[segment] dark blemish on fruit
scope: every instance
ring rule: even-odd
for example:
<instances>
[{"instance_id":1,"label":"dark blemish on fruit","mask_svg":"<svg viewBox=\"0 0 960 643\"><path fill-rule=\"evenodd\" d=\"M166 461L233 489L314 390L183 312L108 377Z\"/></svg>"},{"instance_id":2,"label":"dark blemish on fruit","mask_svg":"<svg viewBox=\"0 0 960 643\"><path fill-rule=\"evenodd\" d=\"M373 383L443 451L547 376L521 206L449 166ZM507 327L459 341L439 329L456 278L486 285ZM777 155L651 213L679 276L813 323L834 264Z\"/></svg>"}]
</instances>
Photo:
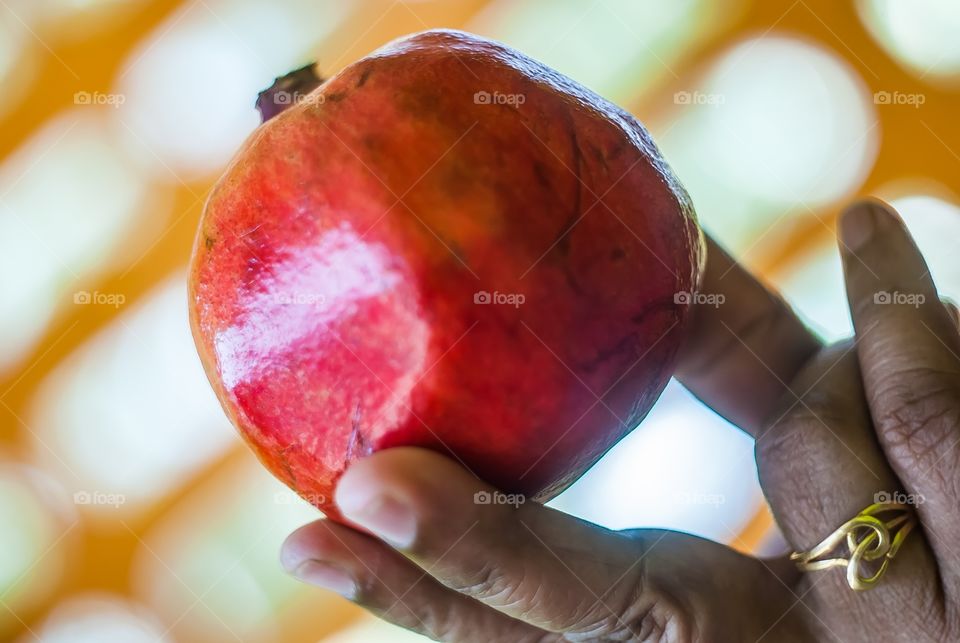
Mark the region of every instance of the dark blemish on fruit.
<instances>
[{"instance_id":1,"label":"dark blemish on fruit","mask_svg":"<svg viewBox=\"0 0 960 643\"><path fill-rule=\"evenodd\" d=\"M606 153L602 149L591 143L589 143L588 146L594 158L599 165L603 167L605 171L608 171L609 169L607 162L607 157Z\"/></svg>"},{"instance_id":2,"label":"dark blemish on fruit","mask_svg":"<svg viewBox=\"0 0 960 643\"><path fill-rule=\"evenodd\" d=\"M570 233L581 217L582 213L583 190L582 169L582 152L576 130L571 122L570 129L572 162L575 182L574 187L574 195L572 211L564 225L555 243L557 251L563 256L568 256L570 248Z\"/></svg>"},{"instance_id":3,"label":"dark blemish on fruit","mask_svg":"<svg viewBox=\"0 0 960 643\"><path fill-rule=\"evenodd\" d=\"M563 275L567 284L571 290L579 296L585 296L586 294L576 277L568 266L563 271Z\"/></svg>"},{"instance_id":4,"label":"dark blemish on fruit","mask_svg":"<svg viewBox=\"0 0 960 643\"><path fill-rule=\"evenodd\" d=\"M464 195L478 189L477 174L474 167L458 157L452 158L448 157L446 162L436 170L435 183L444 193L447 197L455 202L462 200ZM499 184L495 184L491 187L500 194L502 189Z\"/></svg>"},{"instance_id":5,"label":"dark blemish on fruit","mask_svg":"<svg viewBox=\"0 0 960 643\"><path fill-rule=\"evenodd\" d=\"M348 92L342 91L340 92L333 93L326 96L326 101L333 102L339 102L343 100L346 96Z\"/></svg>"},{"instance_id":6,"label":"dark blemish on fruit","mask_svg":"<svg viewBox=\"0 0 960 643\"><path fill-rule=\"evenodd\" d=\"M458 261L459 264L469 270L469 264L467 261L466 254L461 246L454 241L444 238L442 242L449 247L450 251Z\"/></svg>"},{"instance_id":7,"label":"dark blemish on fruit","mask_svg":"<svg viewBox=\"0 0 960 643\"><path fill-rule=\"evenodd\" d=\"M616 159L627 149L627 145L625 141L619 140L621 141L617 141L607 149L605 155L605 159L611 160Z\"/></svg>"},{"instance_id":8,"label":"dark blemish on fruit","mask_svg":"<svg viewBox=\"0 0 960 643\"><path fill-rule=\"evenodd\" d=\"M623 360L625 356L630 356L636 354L637 350L636 341L633 335L628 335L617 342L612 346L598 351L593 358L577 365L588 372L592 372L605 363L612 360Z\"/></svg>"},{"instance_id":9,"label":"dark blemish on fruit","mask_svg":"<svg viewBox=\"0 0 960 643\"><path fill-rule=\"evenodd\" d=\"M426 114L443 114L445 109L440 96L429 88L414 85L403 89L397 99L398 107L420 119ZM437 124L443 126L442 122L438 117ZM469 99L472 103L472 95ZM463 132L459 131L457 136Z\"/></svg>"},{"instance_id":10,"label":"dark blemish on fruit","mask_svg":"<svg viewBox=\"0 0 960 643\"><path fill-rule=\"evenodd\" d=\"M567 219L561 229L557 237L554 241L554 246L559 254L565 257L569 254L570 248L570 234L580 218L580 214L574 211Z\"/></svg>"},{"instance_id":11,"label":"dark blemish on fruit","mask_svg":"<svg viewBox=\"0 0 960 643\"><path fill-rule=\"evenodd\" d=\"M573 210L574 216L579 217L582 211L583 195L583 189L584 185L582 176L583 172L583 155L579 138L576 129L571 121L570 130L574 171L576 182L575 188L576 188L574 205Z\"/></svg>"},{"instance_id":12,"label":"dark blemish on fruit","mask_svg":"<svg viewBox=\"0 0 960 643\"><path fill-rule=\"evenodd\" d=\"M211 250L215 243L215 239L208 235L204 235L204 245L206 250Z\"/></svg>"},{"instance_id":13,"label":"dark blemish on fruit","mask_svg":"<svg viewBox=\"0 0 960 643\"><path fill-rule=\"evenodd\" d=\"M620 261L627 255L622 247L617 247L612 250L610 254L610 259L613 261Z\"/></svg>"},{"instance_id":14,"label":"dark blemish on fruit","mask_svg":"<svg viewBox=\"0 0 960 643\"><path fill-rule=\"evenodd\" d=\"M548 171L541 162L535 161L533 167L536 177L541 186L548 188L550 187L550 181Z\"/></svg>"},{"instance_id":15,"label":"dark blemish on fruit","mask_svg":"<svg viewBox=\"0 0 960 643\"><path fill-rule=\"evenodd\" d=\"M359 88L363 86L369 78L372 72L372 67L367 67L362 73L358 79L355 87Z\"/></svg>"}]
</instances>

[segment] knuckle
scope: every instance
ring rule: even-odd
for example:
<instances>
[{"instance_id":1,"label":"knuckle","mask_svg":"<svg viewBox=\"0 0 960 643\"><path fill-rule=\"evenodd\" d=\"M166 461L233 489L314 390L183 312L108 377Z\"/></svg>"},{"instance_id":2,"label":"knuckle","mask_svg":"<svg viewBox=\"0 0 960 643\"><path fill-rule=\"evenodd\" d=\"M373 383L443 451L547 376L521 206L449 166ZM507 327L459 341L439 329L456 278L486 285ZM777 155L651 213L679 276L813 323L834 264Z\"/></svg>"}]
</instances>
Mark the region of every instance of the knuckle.
<instances>
[{"instance_id":1,"label":"knuckle","mask_svg":"<svg viewBox=\"0 0 960 643\"><path fill-rule=\"evenodd\" d=\"M598 597L577 620L579 624L574 631L565 634L568 641L631 641L635 640L653 643L684 643L696 640L696 621L688 606L676 598L673 593L649 576L644 565L639 564L627 574L612 588Z\"/></svg>"},{"instance_id":2,"label":"knuckle","mask_svg":"<svg viewBox=\"0 0 960 643\"><path fill-rule=\"evenodd\" d=\"M495 561L485 557L478 559L476 565L468 569L460 568L457 581L445 581L446 585L454 591L495 604L509 604L511 597L517 590L504 570L503 561Z\"/></svg>"},{"instance_id":3,"label":"knuckle","mask_svg":"<svg viewBox=\"0 0 960 643\"><path fill-rule=\"evenodd\" d=\"M392 604L379 608L361 603L380 618L404 628L421 634L438 641L457 641L470 640L471 636L476 637L477 632L466 632L463 618L452 602L443 600L437 601L409 600L402 597L398 598L391 592Z\"/></svg>"},{"instance_id":4,"label":"knuckle","mask_svg":"<svg viewBox=\"0 0 960 643\"><path fill-rule=\"evenodd\" d=\"M778 470L792 462L797 458L798 450L805 449L806 441L801 439L802 435L797 423L780 421L775 424L766 427L755 443L755 448L758 464L764 469Z\"/></svg>"},{"instance_id":5,"label":"knuckle","mask_svg":"<svg viewBox=\"0 0 960 643\"><path fill-rule=\"evenodd\" d=\"M755 452L759 476L765 492L776 507L787 493L793 515L824 515L828 510L830 499L820 492L824 476L835 476L835 460L824 457L824 453L831 448L846 450L842 437L852 422L864 422L849 413L849 402L844 400L844 392L825 388L809 391L800 400L793 398L792 406L788 406L777 419L769 423L756 440Z\"/></svg>"},{"instance_id":6,"label":"knuckle","mask_svg":"<svg viewBox=\"0 0 960 643\"><path fill-rule=\"evenodd\" d=\"M465 640L463 628L460 620L444 605L424 607L421 617L424 627L429 635L439 641L460 641Z\"/></svg>"},{"instance_id":7,"label":"knuckle","mask_svg":"<svg viewBox=\"0 0 960 643\"><path fill-rule=\"evenodd\" d=\"M794 469L797 462L816 463L821 461L824 443L837 438L833 427L840 427L851 421L844 411L844 403L828 391L815 390L807 393L799 400L795 399L791 407L777 420L769 424L758 438L755 446L758 460L765 469Z\"/></svg>"},{"instance_id":8,"label":"knuckle","mask_svg":"<svg viewBox=\"0 0 960 643\"><path fill-rule=\"evenodd\" d=\"M679 611L675 605L667 605L664 601L646 605L636 604L623 613L611 612L592 622L577 635L566 635L569 641L594 641L598 640L621 641L644 641L650 643L685 643L694 641L692 634L692 626L683 612Z\"/></svg>"},{"instance_id":9,"label":"knuckle","mask_svg":"<svg viewBox=\"0 0 960 643\"><path fill-rule=\"evenodd\" d=\"M459 641L464 639L461 622L450 608L449 603L445 601L438 601L418 604L418 609L416 613L412 613L411 623L416 629L438 641Z\"/></svg>"}]
</instances>

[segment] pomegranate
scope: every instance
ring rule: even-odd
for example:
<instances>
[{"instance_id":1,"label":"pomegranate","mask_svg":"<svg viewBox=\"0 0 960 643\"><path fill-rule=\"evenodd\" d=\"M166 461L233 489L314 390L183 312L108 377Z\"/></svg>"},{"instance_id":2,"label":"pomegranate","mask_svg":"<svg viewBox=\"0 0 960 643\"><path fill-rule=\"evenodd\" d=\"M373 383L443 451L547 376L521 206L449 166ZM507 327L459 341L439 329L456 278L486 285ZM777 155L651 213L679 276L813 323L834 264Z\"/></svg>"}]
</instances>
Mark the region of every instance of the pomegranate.
<instances>
[{"instance_id":1,"label":"pomegranate","mask_svg":"<svg viewBox=\"0 0 960 643\"><path fill-rule=\"evenodd\" d=\"M333 518L332 488L352 460L397 445L429 447L457 459L478 476L509 491L545 501L570 484L646 415L671 375L692 293L697 287L705 250L688 197L637 120L591 91L507 46L466 33L438 29L396 40L321 83L307 67L281 80L259 100L266 121L246 142L209 197L197 236L190 270L190 307L192 330L207 374L228 415L268 470Z\"/></svg>"}]
</instances>

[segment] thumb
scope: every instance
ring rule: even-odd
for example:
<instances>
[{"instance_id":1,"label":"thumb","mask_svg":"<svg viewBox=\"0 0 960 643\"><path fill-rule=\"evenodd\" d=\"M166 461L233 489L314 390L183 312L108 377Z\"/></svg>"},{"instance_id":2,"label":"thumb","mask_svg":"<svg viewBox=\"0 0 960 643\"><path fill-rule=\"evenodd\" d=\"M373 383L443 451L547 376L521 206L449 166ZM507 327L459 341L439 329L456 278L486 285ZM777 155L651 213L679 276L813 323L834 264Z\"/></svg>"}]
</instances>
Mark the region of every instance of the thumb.
<instances>
[{"instance_id":1,"label":"thumb","mask_svg":"<svg viewBox=\"0 0 960 643\"><path fill-rule=\"evenodd\" d=\"M455 595L466 596L499 613L548 632L563 633L572 638L620 640L635 637L645 640L734 640L728 636L753 633L758 637L789 606L787 587L763 564L715 543L687 535L661 530L611 531L518 497L501 494L442 456L422 449L398 448L377 453L354 464L342 478L335 498L346 520L381 539ZM764 603L771 605L770 616L759 615L757 607ZM772 605L774 596L783 604L778 612ZM742 590L730 592L732 578Z\"/></svg>"}]
</instances>

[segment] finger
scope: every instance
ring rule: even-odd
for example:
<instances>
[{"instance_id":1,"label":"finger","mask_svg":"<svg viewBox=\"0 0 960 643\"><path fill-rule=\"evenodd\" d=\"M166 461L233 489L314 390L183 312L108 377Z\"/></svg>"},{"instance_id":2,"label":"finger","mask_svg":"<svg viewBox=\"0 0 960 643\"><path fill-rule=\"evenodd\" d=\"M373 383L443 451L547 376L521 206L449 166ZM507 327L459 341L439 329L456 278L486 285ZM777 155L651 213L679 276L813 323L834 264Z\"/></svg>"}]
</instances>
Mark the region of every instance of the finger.
<instances>
[{"instance_id":1,"label":"finger","mask_svg":"<svg viewBox=\"0 0 960 643\"><path fill-rule=\"evenodd\" d=\"M918 508L934 549L940 559L960 563L960 554L952 541L960 529L960 518L956 509L960 430L960 340L954 322L939 300L936 288L920 253L897 215L883 203L871 200L851 207L841 219L842 252L850 308L858 339L858 354L875 430L888 459L909 492L924 500Z\"/></svg>"},{"instance_id":2,"label":"finger","mask_svg":"<svg viewBox=\"0 0 960 643\"><path fill-rule=\"evenodd\" d=\"M442 585L402 556L377 540L344 526L325 520L318 520L297 530L286 539L281 552L281 563L287 572L304 582L333 591L358 604L386 621L437 640L446 641L548 641L547 632L508 617Z\"/></svg>"},{"instance_id":3,"label":"finger","mask_svg":"<svg viewBox=\"0 0 960 643\"><path fill-rule=\"evenodd\" d=\"M867 506L883 499L879 496L902 497L900 484L887 462L870 425L853 341L826 348L798 374L794 384L799 396L785 398L784 407L757 440L757 461L762 485L779 526L796 551L808 551ZM804 573L810 593L805 600L811 605L831 605L831 612L845 617L827 625L839 640L884 640L891 637L891 621L876 616L884 612L886 605L936 599L937 575L935 563L919 532L911 533L880 582L866 594L854 593L847 583L845 568ZM842 544L836 554L849 555Z\"/></svg>"},{"instance_id":4,"label":"finger","mask_svg":"<svg viewBox=\"0 0 960 643\"><path fill-rule=\"evenodd\" d=\"M731 422L752 434L756 434L776 403L787 390L787 385L802 366L820 347L820 341L810 332L781 298L769 291L713 242L708 240L707 266L701 292L717 296L712 299L717 305L694 305L691 323L676 373L679 380L699 398Z\"/></svg>"},{"instance_id":5,"label":"finger","mask_svg":"<svg viewBox=\"0 0 960 643\"><path fill-rule=\"evenodd\" d=\"M513 617L522 618L547 630L565 632L622 617L599 598L609 586L611 576L625 570L637 570L635 550L613 532L604 532L579 521L509 497L494 502L491 490L447 459L427 451L412 449L394 449L378 453L354 464L341 479L335 499L345 517L404 551L441 583ZM565 538L562 558L550 545L561 531ZM626 596L615 596L618 606ZM599 548L599 540L606 540L605 548Z\"/></svg>"},{"instance_id":6,"label":"finger","mask_svg":"<svg viewBox=\"0 0 960 643\"><path fill-rule=\"evenodd\" d=\"M519 620L551 632L562 632L572 638L621 640L630 637L688 640L695 629L735 611L734 606L716 607L721 594L712 581L734 575L755 580L739 593L726 591L726 598L756 603L758 607L748 624L757 625L764 610L759 604L784 599L782 585L760 563L745 558L720 545L667 532L647 532L631 536L606 530L548 508L516 498L492 495L496 492L441 455L420 449L400 448L379 452L354 464L343 476L335 496L344 517L395 546L445 586ZM763 600L752 592L766 586L769 597ZM726 565L721 571L710 569L713 562ZM784 613L771 608L767 613Z\"/></svg>"}]
</instances>

